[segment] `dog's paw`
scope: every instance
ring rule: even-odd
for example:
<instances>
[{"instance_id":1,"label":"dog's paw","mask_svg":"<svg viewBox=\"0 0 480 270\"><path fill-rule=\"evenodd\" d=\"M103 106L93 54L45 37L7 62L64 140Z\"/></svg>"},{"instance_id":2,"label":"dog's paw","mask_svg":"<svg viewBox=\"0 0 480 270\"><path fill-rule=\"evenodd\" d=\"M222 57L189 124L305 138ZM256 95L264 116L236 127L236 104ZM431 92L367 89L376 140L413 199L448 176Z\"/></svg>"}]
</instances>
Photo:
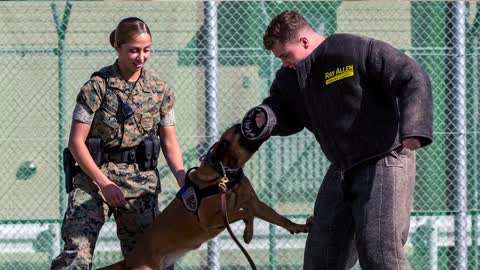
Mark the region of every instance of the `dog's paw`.
<instances>
[{"instance_id":1,"label":"dog's paw","mask_svg":"<svg viewBox=\"0 0 480 270\"><path fill-rule=\"evenodd\" d=\"M313 225L313 216L309 216L311 217L308 217L306 221L306 225L308 226L308 230L310 231Z\"/></svg>"},{"instance_id":2,"label":"dog's paw","mask_svg":"<svg viewBox=\"0 0 480 270\"><path fill-rule=\"evenodd\" d=\"M294 224L288 229L291 234L303 233L307 233L309 232L309 228L307 224Z\"/></svg>"},{"instance_id":3,"label":"dog's paw","mask_svg":"<svg viewBox=\"0 0 480 270\"><path fill-rule=\"evenodd\" d=\"M245 243L248 244L250 243L253 238L253 232L254 231L250 230L245 229L243 237Z\"/></svg>"},{"instance_id":4,"label":"dog's paw","mask_svg":"<svg viewBox=\"0 0 480 270\"><path fill-rule=\"evenodd\" d=\"M304 224L291 223L290 226L289 225L287 229L291 234L302 233L308 233L310 230L312 226L313 222L313 218L311 215L306 221L306 223Z\"/></svg>"}]
</instances>

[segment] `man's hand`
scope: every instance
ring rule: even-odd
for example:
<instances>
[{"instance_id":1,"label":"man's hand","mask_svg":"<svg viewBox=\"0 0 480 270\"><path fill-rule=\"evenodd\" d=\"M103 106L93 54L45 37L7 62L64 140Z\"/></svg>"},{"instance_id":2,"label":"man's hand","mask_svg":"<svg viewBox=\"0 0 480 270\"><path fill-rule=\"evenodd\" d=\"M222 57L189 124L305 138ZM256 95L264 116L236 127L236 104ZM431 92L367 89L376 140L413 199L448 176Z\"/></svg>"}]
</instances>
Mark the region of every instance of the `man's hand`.
<instances>
[{"instance_id":1,"label":"man's hand","mask_svg":"<svg viewBox=\"0 0 480 270\"><path fill-rule=\"evenodd\" d=\"M119 207L124 206L128 203L127 202L121 189L116 184L111 181L100 187L101 191L106 202L110 207Z\"/></svg>"},{"instance_id":2,"label":"man's hand","mask_svg":"<svg viewBox=\"0 0 480 270\"><path fill-rule=\"evenodd\" d=\"M263 127L265 124L266 120L266 116L265 112L261 111L261 112L256 113L255 117L255 121L257 128Z\"/></svg>"},{"instance_id":3,"label":"man's hand","mask_svg":"<svg viewBox=\"0 0 480 270\"><path fill-rule=\"evenodd\" d=\"M403 148L406 148L410 150L415 150L421 147L421 143L419 139L416 137L408 137L403 139L402 139L401 143Z\"/></svg>"}]
</instances>

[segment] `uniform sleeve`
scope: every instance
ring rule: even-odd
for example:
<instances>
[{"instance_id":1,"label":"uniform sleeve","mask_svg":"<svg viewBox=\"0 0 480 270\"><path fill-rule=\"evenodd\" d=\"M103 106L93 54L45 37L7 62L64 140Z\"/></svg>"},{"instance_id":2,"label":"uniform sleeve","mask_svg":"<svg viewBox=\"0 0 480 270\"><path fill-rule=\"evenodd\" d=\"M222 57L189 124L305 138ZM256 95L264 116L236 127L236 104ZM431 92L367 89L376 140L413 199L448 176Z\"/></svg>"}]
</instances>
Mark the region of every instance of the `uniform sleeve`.
<instances>
[{"instance_id":1,"label":"uniform sleeve","mask_svg":"<svg viewBox=\"0 0 480 270\"><path fill-rule=\"evenodd\" d=\"M77 121L90 125L92 124L94 117L94 113L85 105L78 103L77 103L74 110L72 118Z\"/></svg>"},{"instance_id":2,"label":"uniform sleeve","mask_svg":"<svg viewBox=\"0 0 480 270\"><path fill-rule=\"evenodd\" d=\"M159 125L163 127L170 126L175 126L175 118L174 111L172 108L167 114L162 116L161 114L161 117Z\"/></svg>"},{"instance_id":3,"label":"uniform sleeve","mask_svg":"<svg viewBox=\"0 0 480 270\"><path fill-rule=\"evenodd\" d=\"M165 88L162 101L161 100L160 107L160 126L174 126L175 124L175 119L173 107L175 102L175 97L173 91L166 85L163 87Z\"/></svg>"},{"instance_id":4,"label":"uniform sleeve","mask_svg":"<svg viewBox=\"0 0 480 270\"><path fill-rule=\"evenodd\" d=\"M430 78L414 60L399 50L381 41L373 40L370 44L366 63L366 67L369 78L373 83L377 83L380 88L384 89L392 95L397 97L400 116L400 125L399 129L400 139L408 137L419 137L423 146L427 145L432 142L433 124L433 109L432 88Z\"/></svg>"},{"instance_id":5,"label":"uniform sleeve","mask_svg":"<svg viewBox=\"0 0 480 270\"><path fill-rule=\"evenodd\" d=\"M95 113L99 109L104 95L106 90L104 84L103 79L97 77L93 77L83 85L77 97L77 104L80 104L88 108L91 112Z\"/></svg>"},{"instance_id":6,"label":"uniform sleeve","mask_svg":"<svg viewBox=\"0 0 480 270\"><path fill-rule=\"evenodd\" d=\"M295 96L295 93L299 91L298 83L296 77L296 73L290 73L280 70L277 74L276 78L273 82L270 89L270 96L263 100L262 104L271 108L276 118L276 124L272 131L272 135L286 136L294 134L304 129L304 120L300 111L302 109L300 104L297 102L300 97L299 95Z\"/></svg>"}]
</instances>

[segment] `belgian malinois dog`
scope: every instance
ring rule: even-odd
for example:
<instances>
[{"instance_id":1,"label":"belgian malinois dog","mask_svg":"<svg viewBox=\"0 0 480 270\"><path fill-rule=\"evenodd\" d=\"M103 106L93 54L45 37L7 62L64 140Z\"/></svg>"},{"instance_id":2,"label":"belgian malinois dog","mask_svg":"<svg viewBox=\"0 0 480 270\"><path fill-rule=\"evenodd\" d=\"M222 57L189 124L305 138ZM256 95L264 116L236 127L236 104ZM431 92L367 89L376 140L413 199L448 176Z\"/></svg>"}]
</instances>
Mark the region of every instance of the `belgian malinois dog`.
<instances>
[{"instance_id":1,"label":"belgian malinois dog","mask_svg":"<svg viewBox=\"0 0 480 270\"><path fill-rule=\"evenodd\" d=\"M243 236L244 241L248 243L252 240L254 228L254 216L286 229L291 233L306 233L309 229L309 221L304 224L296 224L278 213L259 199L249 180L243 173L242 169L245 164L258 149L263 142L249 142L241 134L240 125L236 124L224 132L218 142L214 143L205 156L201 160L199 168L190 169L186 178L186 184L177 195L146 230L144 234L138 241L132 251L126 256L124 260L101 269L105 270L109 269L162 270L171 265L184 254L199 247L203 243L219 234L226 228L225 213L231 223L241 220L246 224ZM225 197L223 210L221 195L218 188L224 184Z\"/></svg>"}]
</instances>

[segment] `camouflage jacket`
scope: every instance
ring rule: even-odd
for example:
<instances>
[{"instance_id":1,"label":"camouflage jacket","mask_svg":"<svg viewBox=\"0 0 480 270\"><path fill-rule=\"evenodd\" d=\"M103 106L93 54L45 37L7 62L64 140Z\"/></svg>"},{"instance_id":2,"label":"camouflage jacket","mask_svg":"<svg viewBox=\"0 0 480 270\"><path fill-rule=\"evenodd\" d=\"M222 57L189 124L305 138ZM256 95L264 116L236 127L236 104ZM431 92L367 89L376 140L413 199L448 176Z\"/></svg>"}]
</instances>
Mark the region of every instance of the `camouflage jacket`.
<instances>
[{"instance_id":1,"label":"camouflage jacket","mask_svg":"<svg viewBox=\"0 0 480 270\"><path fill-rule=\"evenodd\" d=\"M143 69L141 75L131 92L127 83L121 76L116 63L96 72L92 75L90 80L85 83L77 97L77 102L88 107L95 114L90 130L89 137L97 137L103 140L106 149L125 149L138 146L145 136L157 134L158 126L169 126L174 125L173 112L174 97L173 93L166 83L159 79L158 75ZM160 193L160 183L157 171L140 171L137 164L129 164L108 162L100 168L107 177L123 189L126 197L134 197L147 193ZM75 177L75 186L97 192L98 188L85 174L82 173ZM121 108L127 105L133 110L133 114L127 118Z\"/></svg>"}]
</instances>

